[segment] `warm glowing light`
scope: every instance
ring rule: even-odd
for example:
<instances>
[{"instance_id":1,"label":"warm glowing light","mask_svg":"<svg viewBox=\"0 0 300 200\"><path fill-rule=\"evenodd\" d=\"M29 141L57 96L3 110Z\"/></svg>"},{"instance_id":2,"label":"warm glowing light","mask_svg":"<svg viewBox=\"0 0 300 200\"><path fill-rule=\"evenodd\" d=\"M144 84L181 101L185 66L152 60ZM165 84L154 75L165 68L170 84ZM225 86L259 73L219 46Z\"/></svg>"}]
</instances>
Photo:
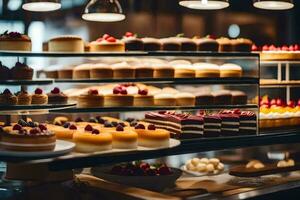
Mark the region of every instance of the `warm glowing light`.
<instances>
[{"instance_id":1,"label":"warm glowing light","mask_svg":"<svg viewBox=\"0 0 300 200\"><path fill-rule=\"evenodd\" d=\"M184 0L179 2L180 5L191 9L209 10L212 10L223 9L229 6L229 4L227 0Z\"/></svg>"},{"instance_id":2,"label":"warm glowing light","mask_svg":"<svg viewBox=\"0 0 300 200\"><path fill-rule=\"evenodd\" d=\"M294 7L294 4L292 2L288 1L269 1L264 0L260 1L254 2L254 7L262 9L275 10L285 10L290 9Z\"/></svg>"},{"instance_id":3,"label":"warm glowing light","mask_svg":"<svg viewBox=\"0 0 300 200\"><path fill-rule=\"evenodd\" d=\"M92 13L88 14L83 14L82 17L85 20L90 21L107 22L112 22L121 21L125 19L125 15L121 14L113 13Z\"/></svg>"},{"instance_id":4,"label":"warm glowing light","mask_svg":"<svg viewBox=\"0 0 300 200\"><path fill-rule=\"evenodd\" d=\"M61 4L60 3L50 2L29 2L31 3L27 3L23 4L22 8L25 10L36 12L47 12L57 10L61 8Z\"/></svg>"}]
</instances>

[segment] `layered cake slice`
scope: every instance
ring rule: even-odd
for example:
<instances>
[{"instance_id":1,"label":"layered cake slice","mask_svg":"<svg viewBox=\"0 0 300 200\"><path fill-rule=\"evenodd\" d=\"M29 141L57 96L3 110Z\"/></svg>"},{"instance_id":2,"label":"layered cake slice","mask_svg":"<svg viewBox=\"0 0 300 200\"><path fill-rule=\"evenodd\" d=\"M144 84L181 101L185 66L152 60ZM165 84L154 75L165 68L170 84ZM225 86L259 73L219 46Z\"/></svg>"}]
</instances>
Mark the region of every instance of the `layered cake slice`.
<instances>
[{"instance_id":1,"label":"layered cake slice","mask_svg":"<svg viewBox=\"0 0 300 200\"><path fill-rule=\"evenodd\" d=\"M189 138L193 138L198 137L196 138L203 137L204 131L204 121L203 117L199 116L190 116L182 120L181 124L182 138L184 139Z\"/></svg>"},{"instance_id":2,"label":"layered cake slice","mask_svg":"<svg viewBox=\"0 0 300 200\"><path fill-rule=\"evenodd\" d=\"M256 134L257 132L257 117L255 113L251 111L242 111L240 114L240 124L239 133L242 135L249 135Z\"/></svg>"},{"instance_id":3,"label":"layered cake slice","mask_svg":"<svg viewBox=\"0 0 300 200\"><path fill-rule=\"evenodd\" d=\"M239 133L240 122L239 115L238 115L226 110L221 112L220 113L219 115L222 121L221 124L221 135L224 136L237 136Z\"/></svg>"},{"instance_id":4,"label":"layered cake slice","mask_svg":"<svg viewBox=\"0 0 300 200\"><path fill-rule=\"evenodd\" d=\"M212 115L205 115L203 116L204 122L204 127L203 136L206 137L216 137L220 136L221 132L221 117L220 119L219 115L214 114Z\"/></svg>"}]
</instances>

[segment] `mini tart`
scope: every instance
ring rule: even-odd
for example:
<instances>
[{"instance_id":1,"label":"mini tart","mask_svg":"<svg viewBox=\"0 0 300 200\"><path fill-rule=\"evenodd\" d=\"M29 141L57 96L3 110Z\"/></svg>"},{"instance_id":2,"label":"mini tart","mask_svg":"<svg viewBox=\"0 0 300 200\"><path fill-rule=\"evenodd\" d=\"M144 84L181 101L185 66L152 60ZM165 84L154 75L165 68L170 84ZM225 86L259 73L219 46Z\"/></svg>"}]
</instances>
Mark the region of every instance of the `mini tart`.
<instances>
[{"instance_id":1,"label":"mini tart","mask_svg":"<svg viewBox=\"0 0 300 200\"><path fill-rule=\"evenodd\" d=\"M231 41L233 46L233 51L238 52L251 52L252 47L253 43L251 40L243 38L239 38Z\"/></svg>"},{"instance_id":2,"label":"mini tart","mask_svg":"<svg viewBox=\"0 0 300 200\"><path fill-rule=\"evenodd\" d=\"M138 134L130 128L125 128L120 131L118 131L119 126L115 130L111 131L113 141L112 142L112 147L118 149L135 149L137 148L137 144Z\"/></svg>"},{"instance_id":3,"label":"mini tart","mask_svg":"<svg viewBox=\"0 0 300 200\"><path fill-rule=\"evenodd\" d=\"M124 52L125 50L125 43L119 40L115 40L114 42L110 42L104 39L100 41L94 41L90 43L90 52Z\"/></svg>"},{"instance_id":4,"label":"mini tart","mask_svg":"<svg viewBox=\"0 0 300 200\"><path fill-rule=\"evenodd\" d=\"M73 71L73 79L89 79L90 77L90 69L92 68L93 64L81 64L83 65L76 66Z\"/></svg>"},{"instance_id":5,"label":"mini tart","mask_svg":"<svg viewBox=\"0 0 300 200\"><path fill-rule=\"evenodd\" d=\"M28 66L27 65L23 63L17 62L13 68L11 70L11 75L12 79L17 80L31 80L33 76L33 69Z\"/></svg>"},{"instance_id":6,"label":"mini tart","mask_svg":"<svg viewBox=\"0 0 300 200\"><path fill-rule=\"evenodd\" d=\"M47 94L48 98L48 103L51 104L67 104L68 102L68 96L66 95L57 88L54 88L51 92Z\"/></svg>"},{"instance_id":7,"label":"mini tart","mask_svg":"<svg viewBox=\"0 0 300 200\"><path fill-rule=\"evenodd\" d=\"M7 89L5 89L3 93L0 94L0 105L15 105L17 104L17 100L18 100L16 96L13 94Z\"/></svg>"},{"instance_id":8,"label":"mini tart","mask_svg":"<svg viewBox=\"0 0 300 200\"><path fill-rule=\"evenodd\" d=\"M227 63L220 66L220 77L241 77L242 75L242 68L238 65L231 63Z\"/></svg>"},{"instance_id":9,"label":"mini tart","mask_svg":"<svg viewBox=\"0 0 300 200\"><path fill-rule=\"evenodd\" d=\"M193 65L196 71L196 77L199 78L206 78L210 77L211 78L215 78L220 77L220 70L219 66L214 64L208 63L195 63Z\"/></svg>"},{"instance_id":10,"label":"mini tart","mask_svg":"<svg viewBox=\"0 0 300 200\"><path fill-rule=\"evenodd\" d=\"M48 102L48 97L47 95L42 93L44 91L38 92L40 91L36 91L39 89L36 89L35 94L32 95L32 100L31 104L41 105L42 104L47 104Z\"/></svg>"},{"instance_id":11,"label":"mini tart","mask_svg":"<svg viewBox=\"0 0 300 200\"><path fill-rule=\"evenodd\" d=\"M227 38L220 38L218 39L217 40L218 44L219 42L219 52L229 52L233 51L233 45L231 40Z\"/></svg>"},{"instance_id":12,"label":"mini tart","mask_svg":"<svg viewBox=\"0 0 300 200\"><path fill-rule=\"evenodd\" d=\"M98 63L100 64L96 64L91 67L90 72L90 78L95 79L108 79L113 78L113 71L112 67L106 64L104 64Z\"/></svg>"},{"instance_id":13,"label":"mini tart","mask_svg":"<svg viewBox=\"0 0 300 200\"><path fill-rule=\"evenodd\" d=\"M178 93L176 94L175 95L176 101L176 105L179 106L195 106L195 95L194 95L190 93Z\"/></svg>"},{"instance_id":14,"label":"mini tart","mask_svg":"<svg viewBox=\"0 0 300 200\"><path fill-rule=\"evenodd\" d=\"M154 68L150 66L135 66L135 77L138 78L153 78L154 76Z\"/></svg>"},{"instance_id":15,"label":"mini tart","mask_svg":"<svg viewBox=\"0 0 300 200\"><path fill-rule=\"evenodd\" d=\"M120 62L122 63L117 63L113 65L112 64L113 73L113 77L116 78L134 78L135 76L135 71L134 67L130 66L127 62Z\"/></svg>"},{"instance_id":16,"label":"mini tart","mask_svg":"<svg viewBox=\"0 0 300 200\"><path fill-rule=\"evenodd\" d=\"M219 43L215 40L211 38L207 37L203 38L195 39L194 40L196 43L198 48L196 49L199 51L207 51L218 52L219 48Z\"/></svg>"},{"instance_id":17,"label":"mini tart","mask_svg":"<svg viewBox=\"0 0 300 200\"><path fill-rule=\"evenodd\" d=\"M154 68L154 78L174 78L175 74L175 70L174 67L168 65L158 64L153 66Z\"/></svg>"},{"instance_id":18,"label":"mini tart","mask_svg":"<svg viewBox=\"0 0 300 200\"><path fill-rule=\"evenodd\" d=\"M75 132L73 136L73 140L76 144L75 149L76 152L87 153L91 153L95 152L108 150L112 149L112 135L108 133L104 133L94 134L92 132L88 132L87 131L83 132Z\"/></svg>"},{"instance_id":19,"label":"mini tart","mask_svg":"<svg viewBox=\"0 0 300 200\"><path fill-rule=\"evenodd\" d=\"M144 51L160 51L162 49L162 45L159 39L153 38L149 38L149 37L147 38L142 38L142 40L144 44Z\"/></svg>"},{"instance_id":20,"label":"mini tart","mask_svg":"<svg viewBox=\"0 0 300 200\"><path fill-rule=\"evenodd\" d=\"M48 51L51 52L84 52L84 43L81 37L77 36L69 35L64 35L66 36L61 36L50 39L50 40L48 43Z\"/></svg>"},{"instance_id":21,"label":"mini tart","mask_svg":"<svg viewBox=\"0 0 300 200\"><path fill-rule=\"evenodd\" d=\"M21 34L17 32L12 32L8 33L7 31L0 35L0 50L17 51L31 51L31 39L26 35Z\"/></svg>"},{"instance_id":22,"label":"mini tart","mask_svg":"<svg viewBox=\"0 0 300 200\"><path fill-rule=\"evenodd\" d=\"M135 129L138 135L138 145L140 146L152 148L169 147L170 133L169 131L162 129L149 130L148 127L143 127L146 129L141 129L137 128L141 125L138 124Z\"/></svg>"},{"instance_id":23,"label":"mini tart","mask_svg":"<svg viewBox=\"0 0 300 200\"><path fill-rule=\"evenodd\" d=\"M132 95L127 95L129 94L124 95L120 94L109 94L104 96L104 106L107 107L116 107L129 106L133 106L134 98L134 96Z\"/></svg>"},{"instance_id":24,"label":"mini tart","mask_svg":"<svg viewBox=\"0 0 300 200\"><path fill-rule=\"evenodd\" d=\"M139 107L149 106L153 106L154 104L154 97L153 95L149 95L148 92L144 94L141 94L141 93L134 96L134 106Z\"/></svg>"},{"instance_id":25,"label":"mini tart","mask_svg":"<svg viewBox=\"0 0 300 200\"><path fill-rule=\"evenodd\" d=\"M77 101L77 106L80 108L92 108L103 107L104 103L104 99L103 95L99 94L98 91L94 93L94 92L90 90L88 93L78 96Z\"/></svg>"},{"instance_id":26,"label":"mini tart","mask_svg":"<svg viewBox=\"0 0 300 200\"><path fill-rule=\"evenodd\" d=\"M11 72L9 68L1 64L3 63L0 61L0 80L7 80L11 79Z\"/></svg>"},{"instance_id":27,"label":"mini tart","mask_svg":"<svg viewBox=\"0 0 300 200\"><path fill-rule=\"evenodd\" d=\"M50 151L54 150L56 143L56 137L53 133L46 130L47 131L41 131L35 134L31 134L31 128L27 128L25 133L23 132L24 128L22 128L22 131L15 130L11 130L10 132L5 131L1 132L1 141L0 143L2 148L6 150L13 151L24 151L28 152L39 151Z\"/></svg>"},{"instance_id":28,"label":"mini tart","mask_svg":"<svg viewBox=\"0 0 300 200\"><path fill-rule=\"evenodd\" d=\"M17 103L19 105L30 105L32 100L32 96L26 92L21 91L17 96L17 100L18 98Z\"/></svg>"},{"instance_id":29,"label":"mini tart","mask_svg":"<svg viewBox=\"0 0 300 200\"><path fill-rule=\"evenodd\" d=\"M65 69L61 69L57 71L58 75L58 77L56 78L61 79L72 79L73 77L73 69L71 68L63 68Z\"/></svg>"},{"instance_id":30,"label":"mini tart","mask_svg":"<svg viewBox=\"0 0 300 200\"><path fill-rule=\"evenodd\" d=\"M160 94L156 94L154 97L154 102L155 106L176 106L176 99L173 94L161 93Z\"/></svg>"},{"instance_id":31,"label":"mini tart","mask_svg":"<svg viewBox=\"0 0 300 200\"><path fill-rule=\"evenodd\" d=\"M173 38L162 38L164 39L160 39L160 41L162 45L162 50L165 51L180 51L181 49L181 43Z\"/></svg>"}]
</instances>

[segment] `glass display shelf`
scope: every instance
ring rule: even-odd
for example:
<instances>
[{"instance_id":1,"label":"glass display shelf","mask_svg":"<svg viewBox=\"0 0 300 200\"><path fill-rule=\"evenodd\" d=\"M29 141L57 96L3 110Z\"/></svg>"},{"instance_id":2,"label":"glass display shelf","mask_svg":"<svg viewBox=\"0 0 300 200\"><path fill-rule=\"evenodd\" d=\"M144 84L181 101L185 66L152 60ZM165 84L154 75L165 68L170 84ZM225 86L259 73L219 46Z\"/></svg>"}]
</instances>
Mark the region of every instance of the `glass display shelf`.
<instances>
[{"instance_id":1,"label":"glass display shelf","mask_svg":"<svg viewBox=\"0 0 300 200\"><path fill-rule=\"evenodd\" d=\"M101 153L83 154L77 155L75 152L67 155L54 158L42 159L35 160L28 158L24 158L9 156L0 156L1 161L17 163L36 163L47 164L49 169L53 171L89 167L103 165L110 165L116 163L138 160L151 159L174 155L179 155L191 153L196 153L215 150L229 149L233 149L245 147L270 145L277 144L287 144L300 142L300 135L297 130L294 132L282 131L279 133L273 132L273 134L251 135L226 137L206 138L196 138L188 140L183 140L179 146L169 149L163 149L144 151L134 151L105 154Z\"/></svg>"},{"instance_id":2,"label":"glass display shelf","mask_svg":"<svg viewBox=\"0 0 300 200\"><path fill-rule=\"evenodd\" d=\"M234 109L238 108L245 109L254 109L258 108L258 105L254 104L246 104L244 105L214 105L194 106L158 106L138 107L133 107L135 106L129 107L108 107L88 108L77 108L77 107L62 109L57 110L53 110L50 112L65 113L88 113L119 112L128 112L149 111L170 110L191 110L212 109Z\"/></svg>"},{"instance_id":3,"label":"glass display shelf","mask_svg":"<svg viewBox=\"0 0 300 200\"><path fill-rule=\"evenodd\" d=\"M285 87L289 86L290 87L300 87L300 81L296 80L292 81L294 80L286 81L268 80L261 80L260 83L260 88L272 88Z\"/></svg>"},{"instance_id":4,"label":"glass display shelf","mask_svg":"<svg viewBox=\"0 0 300 200\"><path fill-rule=\"evenodd\" d=\"M70 103L66 104L53 104L35 105L0 105L0 111L2 115L2 112L22 111L27 111L44 110L51 110L64 109L77 106L76 105L76 103Z\"/></svg>"},{"instance_id":5,"label":"glass display shelf","mask_svg":"<svg viewBox=\"0 0 300 200\"><path fill-rule=\"evenodd\" d=\"M109 83L128 82L136 82L151 83L180 84L256 84L260 83L258 78L250 77L237 77L235 78L144 78L116 79L58 79L54 80L56 84L57 83Z\"/></svg>"},{"instance_id":6,"label":"glass display shelf","mask_svg":"<svg viewBox=\"0 0 300 200\"><path fill-rule=\"evenodd\" d=\"M51 79L36 79L32 80L0 80L0 85L11 85L15 86L22 85L48 85L53 84L54 81Z\"/></svg>"}]
</instances>

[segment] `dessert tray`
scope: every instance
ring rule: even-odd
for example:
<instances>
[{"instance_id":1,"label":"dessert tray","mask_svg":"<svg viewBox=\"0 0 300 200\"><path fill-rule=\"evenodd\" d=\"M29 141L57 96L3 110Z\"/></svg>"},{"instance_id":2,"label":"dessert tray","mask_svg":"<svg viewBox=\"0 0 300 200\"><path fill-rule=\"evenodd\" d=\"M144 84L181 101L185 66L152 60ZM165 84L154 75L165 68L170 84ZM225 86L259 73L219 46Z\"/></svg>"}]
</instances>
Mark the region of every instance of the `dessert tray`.
<instances>
[{"instance_id":1,"label":"dessert tray","mask_svg":"<svg viewBox=\"0 0 300 200\"><path fill-rule=\"evenodd\" d=\"M61 140L57 140L56 143L55 149L52 151L43 151L33 152L15 151L9 151L1 149L0 150L0 156L7 156L23 158L47 158L60 156L72 152L75 146L75 144L71 142Z\"/></svg>"},{"instance_id":2,"label":"dessert tray","mask_svg":"<svg viewBox=\"0 0 300 200\"><path fill-rule=\"evenodd\" d=\"M197 176L195 177L208 176L213 176L225 173L226 172L228 172L229 166L225 165L224 166L224 170L211 173L207 172L203 172L203 173L192 171L187 169L185 165L184 165L180 167L181 170L186 173L190 175Z\"/></svg>"}]
</instances>

